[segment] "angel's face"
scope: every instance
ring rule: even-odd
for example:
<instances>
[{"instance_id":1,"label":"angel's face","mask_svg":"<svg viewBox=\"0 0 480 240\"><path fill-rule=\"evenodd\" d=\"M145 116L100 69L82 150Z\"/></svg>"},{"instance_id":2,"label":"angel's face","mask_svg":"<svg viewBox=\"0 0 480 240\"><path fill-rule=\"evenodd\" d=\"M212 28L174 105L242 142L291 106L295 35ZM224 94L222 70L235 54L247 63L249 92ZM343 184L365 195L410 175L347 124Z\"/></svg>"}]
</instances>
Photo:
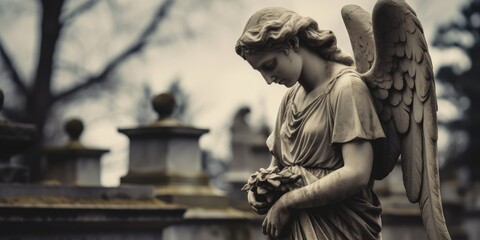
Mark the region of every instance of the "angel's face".
<instances>
[{"instance_id":1,"label":"angel's face","mask_svg":"<svg viewBox=\"0 0 480 240\"><path fill-rule=\"evenodd\" d=\"M301 74L303 61L301 56L292 48L282 50L274 51L260 51L246 55L247 62L256 70L260 72L267 83L268 84L275 83L283 85L287 87L292 87L298 80Z\"/></svg>"}]
</instances>

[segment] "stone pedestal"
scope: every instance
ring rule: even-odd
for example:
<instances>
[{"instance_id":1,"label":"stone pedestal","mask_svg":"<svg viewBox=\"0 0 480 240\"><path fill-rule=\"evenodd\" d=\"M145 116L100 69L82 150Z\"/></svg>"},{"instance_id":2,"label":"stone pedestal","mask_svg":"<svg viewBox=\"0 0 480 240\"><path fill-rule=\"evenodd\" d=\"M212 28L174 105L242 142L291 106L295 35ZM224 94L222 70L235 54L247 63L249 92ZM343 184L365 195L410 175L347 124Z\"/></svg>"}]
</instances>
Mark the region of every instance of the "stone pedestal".
<instances>
[{"instance_id":1,"label":"stone pedestal","mask_svg":"<svg viewBox=\"0 0 480 240\"><path fill-rule=\"evenodd\" d=\"M130 129L119 129L120 132L128 136L130 141L129 154L129 170L127 176L121 179L132 179L132 181L142 181L138 179L153 173L163 173L172 175L197 176L202 175L201 160L201 152L198 143L199 137L209 130L186 127L177 127L149 126L147 127L141 127Z\"/></svg>"},{"instance_id":2,"label":"stone pedestal","mask_svg":"<svg viewBox=\"0 0 480 240\"><path fill-rule=\"evenodd\" d=\"M78 141L83 130L83 123L77 119L73 119L66 122L65 129L71 140L64 146L58 147L49 147L44 149L44 154L47 164L47 168L45 176L45 181L50 183L54 182L62 184L92 186L97 186L101 185L100 175L101 171L100 164L101 156L110 150L102 149L88 148Z\"/></svg>"},{"instance_id":3,"label":"stone pedestal","mask_svg":"<svg viewBox=\"0 0 480 240\"><path fill-rule=\"evenodd\" d=\"M166 126L148 126L131 129L119 129L120 132L128 136L130 140L129 167L127 175L121 178L121 183L146 184L152 184L156 186L156 196L160 199L170 202L190 206L212 207L227 206L227 202L225 196L219 191L209 186L209 177L203 172L201 164L201 151L198 144L199 137L209 130L189 127L179 126L170 127Z\"/></svg>"},{"instance_id":4,"label":"stone pedestal","mask_svg":"<svg viewBox=\"0 0 480 240\"><path fill-rule=\"evenodd\" d=\"M79 149L57 148L49 148L44 151L48 164L48 168L45 175L45 182L56 182L63 184L85 186L97 186L101 185L101 178L100 180L101 173L100 162L102 154L109 152L109 150L99 149Z\"/></svg>"},{"instance_id":5,"label":"stone pedestal","mask_svg":"<svg viewBox=\"0 0 480 240\"><path fill-rule=\"evenodd\" d=\"M201 152L198 141L203 134L207 133L208 129L201 129L183 125L171 117L174 108L175 100L171 94L160 94L153 99L153 106L159 115L159 119L146 126L118 130L130 139L130 152L129 169L127 175L121 178L121 183L150 184L155 186L155 196L159 199L169 203L178 204L188 207L182 222L166 229L164 233L164 239L181 240L208 239L249 239L248 224L248 214L229 207L227 198L223 192L210 186L208 177L202 169Z\"/></svg>"}]
</instances>

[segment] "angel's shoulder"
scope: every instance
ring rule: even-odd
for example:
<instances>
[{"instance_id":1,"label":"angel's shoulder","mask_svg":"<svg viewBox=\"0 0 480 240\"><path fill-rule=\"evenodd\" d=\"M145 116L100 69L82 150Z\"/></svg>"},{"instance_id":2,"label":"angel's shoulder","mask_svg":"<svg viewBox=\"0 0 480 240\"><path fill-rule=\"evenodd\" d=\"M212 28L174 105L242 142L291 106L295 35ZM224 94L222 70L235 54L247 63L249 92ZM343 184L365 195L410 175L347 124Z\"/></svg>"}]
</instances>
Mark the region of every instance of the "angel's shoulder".
<instances>
[{"instance_id":1,"label":"angel's shoulder","mask_svg":"<svg viewBox=\"0 0 480 240\"><path fill-rule=\"evenodd\" d=\"M359 94L366 93L367 95L371 93L368 88L358 72L352 69L348 69L342 73L337 77L333 86L332 87L331 93L334 97L342 95L346 95L346 96Z\"/></svg>"}]
</instances>

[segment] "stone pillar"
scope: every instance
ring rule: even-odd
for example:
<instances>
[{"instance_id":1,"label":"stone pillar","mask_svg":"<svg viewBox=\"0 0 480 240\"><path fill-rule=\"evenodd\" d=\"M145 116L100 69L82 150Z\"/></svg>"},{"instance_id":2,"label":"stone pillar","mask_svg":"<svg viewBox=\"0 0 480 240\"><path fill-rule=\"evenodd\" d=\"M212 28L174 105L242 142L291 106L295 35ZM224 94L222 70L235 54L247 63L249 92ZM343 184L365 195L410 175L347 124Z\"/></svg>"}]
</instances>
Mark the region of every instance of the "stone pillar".
<instances>
[{"instance_id":1,"label":"stone pillar","mask_svg":"<svg viewBox=\"0 0 480 240\"><path fill-rule=\"evenodd\" d=\"M0 183L23 183L28 181L28 167L12 161L12 156L13 156L22 152L33 145L35 140L35 129L33 125L15 123L0 119ZM4 97L3 93L0 89L0 110L2 109Z\"/></svg>"},{"instance_id":2,"label":"stone pillar","mask_svg":"<svg viewBox=\"0 0 480 240\"><path fill-rule=\"evenodd\" d=\"M148 125L135 128L123 128L118 131L127 135L130 141L129 168L127 175L121 178L121 183L149 184L154 185L156 197L169 203L184 205L188 207L184 221L180 224L167 228L164 234L165 239L249 239L248 234L247 218L245 213L230 208L226 197L221 191L210 186L208 177L203 171L201 161L201 152L198 141L201 136L209 131L207 130L183 125L171 117L175 107L175 100L172 94L159 94L152 100L153 107L160 117Z\"/></svg>"},{"instance_id":3,"label":"stone pillar","mask_svg":"<svg viewBox=\"0 0 480 240\"><path fill-rule=\"evenodd\" d=\"M69 141L66 145L59 147L49 147L44 149L44 153L47 164L47 169L45 177L45 182L57 182L62 184L91 186L97 186L101 185L100 173L101 171L101 156L110 150L102 149L88 148L83 145L79 140L84 128L82 121L78 119L71 119L65 123L65 130L69 137Z\"/></svg>"}]
</instances>

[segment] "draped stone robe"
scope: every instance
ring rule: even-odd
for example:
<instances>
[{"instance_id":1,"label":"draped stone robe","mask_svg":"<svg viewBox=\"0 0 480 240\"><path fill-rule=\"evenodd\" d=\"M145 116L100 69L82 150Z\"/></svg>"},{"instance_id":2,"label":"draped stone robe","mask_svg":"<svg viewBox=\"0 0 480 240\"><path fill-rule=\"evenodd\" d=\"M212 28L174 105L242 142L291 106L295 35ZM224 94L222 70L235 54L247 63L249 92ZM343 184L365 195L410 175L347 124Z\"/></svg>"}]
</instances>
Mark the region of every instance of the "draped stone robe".
<instances>
[{"instance_id":1,"label":"draped stone robe","mask_svg":"<svg viewBox=\"0 0 480 240\"><path fill-rule=\"evenodd\" d=\"M369 90L356 71L351 68L345 68L337 76L328 82L326 88L314 90L307 95L298 83L288 90L282 101L278 114L274 131L267 140L267 146L281 167L288 168L302 176L304 184L311 184L344 165L341 150L341 144L357 139L372 140L386 138L374 107L372 98ZM347 199L326 206L308 209L301 209L293 213L291 222L286 229L287 235L285 239L305 240L322 239L381 239L381 222L380 218L381 208L377 197L372 190L372 183L365 188ZM304 99L300 107L293 99L297 98Z\"/></svg>"}]
</instances>

